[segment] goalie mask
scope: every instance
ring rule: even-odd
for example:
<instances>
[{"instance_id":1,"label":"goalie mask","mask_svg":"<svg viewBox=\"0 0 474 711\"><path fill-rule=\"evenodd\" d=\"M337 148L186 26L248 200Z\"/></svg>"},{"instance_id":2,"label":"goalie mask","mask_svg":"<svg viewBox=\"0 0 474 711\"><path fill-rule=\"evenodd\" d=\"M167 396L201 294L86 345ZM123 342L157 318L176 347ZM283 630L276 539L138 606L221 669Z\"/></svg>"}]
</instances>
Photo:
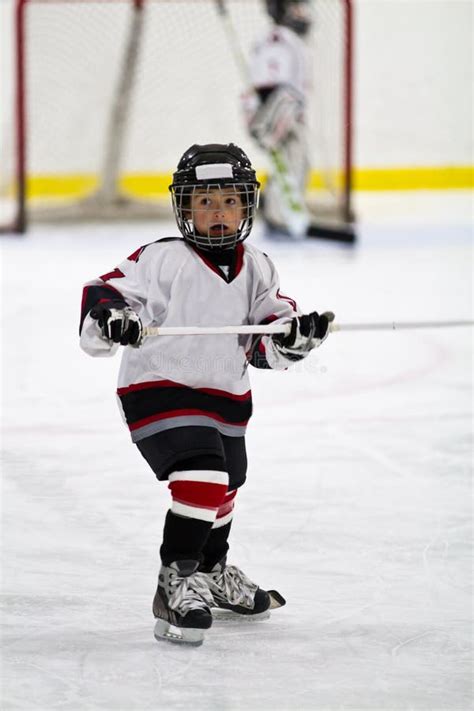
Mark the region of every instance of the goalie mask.
<instances>
[{"instance_id":1,"label":"goalie mask","mask_svg":"<svg viewBox=\"0 0 474 711\"><path fill-rule=\"evenodd\" d=\"M309 0L266 0L267 10L268 13L277 25L288 27L301 36L305 36L308 32L311 26L312 20L310 4Z\"/></svg>"},{"instance_id":2,"label":"goalie mask","mask_svg":"<svg viewBox=\"0 0 474 711\"><path fill-rule=\"evenodd\" d=\"M250 233L258 201L259 184L249 159L242 149L231 143L219 144L193 145L184 153L173 176L173 182L169 187L172 196L173 208L179 229L185 240L203 249L214 249L231 248L246 239Z\"/></svg>"}]
</instances>

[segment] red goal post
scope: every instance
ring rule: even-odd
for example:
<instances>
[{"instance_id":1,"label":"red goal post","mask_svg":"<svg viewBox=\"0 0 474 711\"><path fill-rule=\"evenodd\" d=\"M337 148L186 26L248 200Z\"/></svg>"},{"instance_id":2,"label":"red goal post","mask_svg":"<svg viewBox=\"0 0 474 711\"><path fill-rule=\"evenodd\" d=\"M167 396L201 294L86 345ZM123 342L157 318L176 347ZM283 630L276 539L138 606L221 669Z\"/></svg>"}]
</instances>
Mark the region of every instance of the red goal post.
<instances>
[{"instance_id":1,"label":"red goal post","mask_svg":"<svg viewBox=\"0 0 474 711\"><path fill-rule=\"evenodd\" d=\"M227 41L215 0L11 0L14 31L11 62L7 65L11 80L10 115L2 119L2 142L5 146L0 177L0 230L21 232L34 220L137 218L169 215L167 187L171 172L183 150L192 143L233 141L243 146L263 177L268 167L267 157L257 148L245 131L239 97L246 88ZM353 99L353 24L351 0L313 0L315 22L308 42L313 74L313 85L308 108L309 144L311 171L308 190L314 214L323 222L351 222L351 198ZM270 24L264 3L256 0L226 0L244 56Z\"/></svg>"}]
</instances>

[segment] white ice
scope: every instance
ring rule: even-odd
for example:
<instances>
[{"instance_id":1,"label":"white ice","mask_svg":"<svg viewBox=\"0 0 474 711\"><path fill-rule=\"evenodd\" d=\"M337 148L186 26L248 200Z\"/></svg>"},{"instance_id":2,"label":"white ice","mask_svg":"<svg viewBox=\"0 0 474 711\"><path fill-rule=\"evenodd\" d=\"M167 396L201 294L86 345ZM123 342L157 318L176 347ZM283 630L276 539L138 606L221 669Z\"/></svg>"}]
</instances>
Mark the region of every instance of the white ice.
<instances>
[{"instance_id":1,"label":"white ice","mask_svg":"<svg viewBox=\"0 0 474 711\"><path fill-rule=\"evenodd\" d=\"M154 641L150 606L155 587L161 531L169 495L165 485L159 485L130 441L116 408L114 391L118 360L92 359L79 350L77 331L82 282L109 270L139 245L176 231L170 224L37 227L27 236L2 238L4 472L3 477L3 672L2 709L141 711L147 709L271 709L461 711L471 708L471 557L472 493L470 476L472 399L471 328L361 334L335 333L304 365L285 373L252 370L255 411L248 434L249 480L238 496L230 559L262 586L279 589L289 603L265 622L215 622L202 648L184 648ZM359 198L360 243L354 248L322 243L272 243L256 235L253 242L271 254L281 274L282 292L295 296L305 310L332 309L340 322L390 320L471 318L472 266L469 195L414 195Z\"/></svg>"}]
</instances>

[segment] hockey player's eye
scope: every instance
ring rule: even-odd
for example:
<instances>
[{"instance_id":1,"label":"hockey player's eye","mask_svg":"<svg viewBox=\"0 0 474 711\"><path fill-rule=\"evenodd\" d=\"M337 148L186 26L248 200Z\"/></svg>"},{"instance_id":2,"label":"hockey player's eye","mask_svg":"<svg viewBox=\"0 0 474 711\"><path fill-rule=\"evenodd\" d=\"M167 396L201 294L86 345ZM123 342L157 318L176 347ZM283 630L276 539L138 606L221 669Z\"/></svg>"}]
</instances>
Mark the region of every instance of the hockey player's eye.
<instances>
[{"instance_id":1,"label":"hockey player's eye","mask_svg":"<svg viewBox=\"0 0 474 711\"><path fill-rule=\"evenodd\" d=\"M226 204L232 207L240 207L241 205L241 201L239 197L235 196L231 197L230 197L226 200Z\"/></svg>"}]
</instances>

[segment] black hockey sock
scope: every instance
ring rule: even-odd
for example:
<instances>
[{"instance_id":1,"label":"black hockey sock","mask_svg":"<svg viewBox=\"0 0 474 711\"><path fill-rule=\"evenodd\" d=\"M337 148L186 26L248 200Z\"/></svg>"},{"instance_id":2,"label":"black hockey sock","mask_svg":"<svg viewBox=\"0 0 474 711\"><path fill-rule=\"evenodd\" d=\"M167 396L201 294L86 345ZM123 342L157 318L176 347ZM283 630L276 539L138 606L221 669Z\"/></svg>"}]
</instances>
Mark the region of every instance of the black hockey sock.
<instances>
[{"instance_id":1,"label":"black hockey sock","mask_svg":"<svg viewBox=\"0 0 474 711\"><path fill-rule=\"evenodd\" d=\"M202 562L199 568L200 571L205 572L210 572L215 565L225 557L229 549L228 539L230 532L232 521L231 521L224 526L212 529L209 534L206 542L202 551Z\"/></svg>"},{"instance_id":2,"label":"black hockey sock","mask_svg":"<svg viewBox=\"0 0 474 711\"><path fill-rule=\"evenodd\" d=\"M179 560L192 560L201 561L202 557L201 553L213 524L207 521L179 516L169 510L167 513L164 527L163 540L160 550L160 554L163 565L169 566L171 562Z\"/></svg>"}]
</instances>

